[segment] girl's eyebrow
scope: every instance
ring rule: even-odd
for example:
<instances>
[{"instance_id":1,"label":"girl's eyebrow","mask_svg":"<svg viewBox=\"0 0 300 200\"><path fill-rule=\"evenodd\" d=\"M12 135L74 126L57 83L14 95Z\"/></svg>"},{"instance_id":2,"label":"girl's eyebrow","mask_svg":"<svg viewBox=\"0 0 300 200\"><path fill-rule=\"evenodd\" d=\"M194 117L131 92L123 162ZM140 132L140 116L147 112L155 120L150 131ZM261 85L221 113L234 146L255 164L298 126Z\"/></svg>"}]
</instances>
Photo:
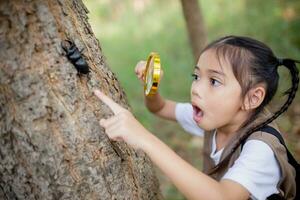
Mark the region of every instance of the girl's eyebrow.
<instances>
[{"instance_id":1,"label":"girl's eyebrow","mask_svg":"<svg viewBox=\"0 0 300 200\"><path fill-rule=\"evenodd\" d=\"M215 70L211 69L208 69L208 72L213 73L219 74L220 75L226 77L226 74L220 71ZM196 69L200 71L200 67L197 65L196 64L195 69Z\"/></svg>"}]
</instances>

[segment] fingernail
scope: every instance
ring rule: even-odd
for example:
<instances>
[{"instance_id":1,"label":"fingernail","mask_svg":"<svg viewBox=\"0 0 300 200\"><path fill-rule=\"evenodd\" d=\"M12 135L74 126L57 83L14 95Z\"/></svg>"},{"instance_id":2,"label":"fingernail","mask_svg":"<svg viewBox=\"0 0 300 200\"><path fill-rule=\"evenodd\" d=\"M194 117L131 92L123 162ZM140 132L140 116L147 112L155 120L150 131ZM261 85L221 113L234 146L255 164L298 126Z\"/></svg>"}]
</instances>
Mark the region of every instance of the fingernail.
<instances>
[{"instance_id":1,"label":"fingernail","mask_svg":"<svg viewBox=\"0 0 300 200\"><path fill-rule=\"evenodd\" d=\"M103 124L105 120L105 119L102 118L99 122L102 127L103 125Z\"/></svg>"},{"instance_id":2,"label":"fingernail","mask_svg":"<svg viewBox=\"0 0 300 200\"><path fill-rule=\"evenodd\" d=\"M101 94L100 90L96 89L95 88L94 93L95 95L100 96Z\"/></svg>"}]
</instances>

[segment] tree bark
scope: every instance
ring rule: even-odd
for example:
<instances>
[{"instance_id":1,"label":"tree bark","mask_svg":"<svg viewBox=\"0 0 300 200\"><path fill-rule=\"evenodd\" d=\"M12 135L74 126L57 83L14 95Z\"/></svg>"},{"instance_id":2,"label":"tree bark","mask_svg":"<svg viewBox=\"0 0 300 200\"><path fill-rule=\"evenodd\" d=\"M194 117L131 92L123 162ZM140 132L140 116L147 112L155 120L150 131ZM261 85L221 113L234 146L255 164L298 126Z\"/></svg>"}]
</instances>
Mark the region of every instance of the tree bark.
<instances>
[{"instance_id":1,"label":"tree bark","mask_svg":"<svg viewBox=\"0 0 300 200\"><path fill-rule=\"evenodd\" d=\"M188 31L189 39L192 49L194 57L195 63L197 63L199 57L202 50L206 44L207 40L206 36L206 32L203 19L201 10L200 5L197 0L181 0L182 8Z\"/></svg>"},{"instance_id":2,"label":"tree bark","mask_svg":"<svg viewBox=\"0 0 300 200\"><path fill-rule=\"evenodd\" d=\"M151 160L141 151L135 151L123 142L111 142L108 138L99 124L99 119L113 115L111 110L98 100L92 93L94 87L99 88L124 107L129 109L125 94L115 75L106 64L99 43L95 37L88 22L87 9L80 0L37 0L33 1L8 0L0 2L0 147L0 199L73 199L162 199L158 182ZM79 49L84 49L82 53L90 68L91 72L87 75L78 75L74 65L67 59L61 46L61 42L66 39L72 39Z\"/></svg>"}]
</instances>

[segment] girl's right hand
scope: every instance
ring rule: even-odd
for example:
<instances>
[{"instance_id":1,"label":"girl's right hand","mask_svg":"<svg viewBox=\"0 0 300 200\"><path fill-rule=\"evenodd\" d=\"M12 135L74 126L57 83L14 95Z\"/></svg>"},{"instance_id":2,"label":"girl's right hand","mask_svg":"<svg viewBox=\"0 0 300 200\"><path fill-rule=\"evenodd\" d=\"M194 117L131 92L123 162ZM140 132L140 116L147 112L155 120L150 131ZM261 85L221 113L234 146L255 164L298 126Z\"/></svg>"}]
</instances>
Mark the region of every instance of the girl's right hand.
<instances>
[{"instance_id":1,"label":"girl's right hand","mask_svg":"<svg viewBox=\"0 0 300 200\"><path fill-rule=\"evenodd\" d=\"M166 100L162 97L160 95L158 90L155 95L146 96L144 93L145 100L145 104L149 111L156 114L156 115L166 119L176 121L175 112L175 110L176 102L170 101L171 100ZM135 71L135 73L138 78L143 86L144 86L145 74L146 66L147 62L142 60L136 64ZM160 75L160 82L163 76L163 71L161 68Z\"/></svg>"},{"instance_id":2,"label":"girl's right hand","mask_svg":"<svg viewBox=\"0 0 300 200\"><path fill-rule=\"evenodd\" d=\"M145 76L146 64L147 62L143 60L139 61L136 65L135 69L135 73L137 77L140 81L142 85L144 85L144 81L145 77L144 74Z\"/></svg>"},{"instance_id":3,"label":"girl's right hand","mask_svg":"<svg viewBox=\"0 0 300 200\"><path fill-rule=\"evenodd\" d=\"M142 85L144 85L145 75L146 66L147 62L143 60L139 61L136 65L135 69L135 73L137 77L140 81ZM163 75L163 71L161 68L160 80L162 79Z\"/></svg>"}]
</instances>

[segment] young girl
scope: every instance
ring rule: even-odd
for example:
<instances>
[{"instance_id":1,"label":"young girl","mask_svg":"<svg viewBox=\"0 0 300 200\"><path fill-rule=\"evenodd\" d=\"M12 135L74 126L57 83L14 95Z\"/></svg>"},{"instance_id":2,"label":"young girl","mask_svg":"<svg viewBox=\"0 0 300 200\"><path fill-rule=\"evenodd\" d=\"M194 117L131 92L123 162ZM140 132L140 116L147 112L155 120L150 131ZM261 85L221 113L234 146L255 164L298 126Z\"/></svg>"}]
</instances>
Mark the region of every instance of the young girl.
<instances>
[{"instance_id":1,"label":"young girl","mask_svg":"<svg viewBox=\"0 0 300 200\"><path fill-rule=\"evenodd\" d=\"M191 88L191 103L177 103L173 101L164 99L158 93L154 96L145 98L145 103L150 111L163 118L176 121L187 131L200 136L204 136L204 174L182 159L167 146L142 126L131 113L122 107L98 90L94 91L95 95L111 108L115 115L108 119L100 119L100 125L104 127L107 135L114 140L123 140L134 148L143 150L151 159L171 180L187 199L203 199L207 200L228 199L232 200L253 199L265 199L270 196L276 194L286 199L293 199L296 191L295 176L295 170L287 161L286 151L284 147L275 136L258 130L266 125L279 129L273 121L288 108L295 96L299 84L298 71L293 59L279 59L275 57L271 49L259 41L246 37L229 36L218 39L207 46L201 54L193 74L194 79ZM278 111L272 114L265 108L273 97L277 89L279 76L277 70L279 66L287 67L292 77L292 87L285 93L289 95L286 101ZM145 68L145 62L139 62L136 68L136 73L139 79L143 80L142 73Z\"/></svg>"}]
</instances>

